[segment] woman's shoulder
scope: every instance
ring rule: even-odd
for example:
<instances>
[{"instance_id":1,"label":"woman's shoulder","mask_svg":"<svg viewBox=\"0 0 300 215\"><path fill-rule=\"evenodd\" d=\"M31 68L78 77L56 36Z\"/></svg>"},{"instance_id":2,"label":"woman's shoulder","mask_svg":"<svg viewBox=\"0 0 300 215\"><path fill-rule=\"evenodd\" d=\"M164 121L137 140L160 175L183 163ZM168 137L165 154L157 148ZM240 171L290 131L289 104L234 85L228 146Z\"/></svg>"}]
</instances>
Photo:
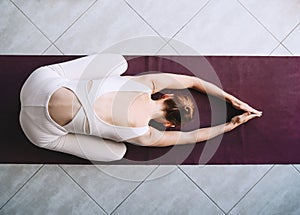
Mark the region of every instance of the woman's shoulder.
<instances>
[{"instance_id":1,"label":"woman's shoulder","mask_svg":"<svg viewBox=\"0 0 300 215\"><path fill-rule=\"evenodd\" d=\"M145 88L146 90L147 91L152 93L153 92L154 92L153 86L154 87L152 82L151 79L150 79L145 76L120 76L122 77L139 84Z\"/></svg>"}]
</instances>

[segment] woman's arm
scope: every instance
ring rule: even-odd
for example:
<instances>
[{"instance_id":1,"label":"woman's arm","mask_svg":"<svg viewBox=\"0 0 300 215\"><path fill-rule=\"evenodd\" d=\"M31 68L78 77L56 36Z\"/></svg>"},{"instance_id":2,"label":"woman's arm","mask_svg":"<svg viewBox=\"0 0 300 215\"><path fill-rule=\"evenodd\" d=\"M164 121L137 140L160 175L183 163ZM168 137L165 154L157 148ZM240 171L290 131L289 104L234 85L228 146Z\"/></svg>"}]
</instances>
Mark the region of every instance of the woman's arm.
<instances>
[{"instance_id":1,"label":"woman's arm","mask_svg":"<svg viewBox=\"0 0 300 215\"><path fill-rule=\"evenodd\" d=\"M209 82L203 80L199 78L195 77L196 78L195 80L192 88L202 92L204 92L213 96L220 98L220 99L225 100L230 103L235 97L231 95L215 85Z\"/></svg>"},{"instance_id":2,"label":"woman's arm","mask_svg":"<svg viewBox=\"0 0 300 215\"><path fill-rule=\"evenodd\" d=\"M168 88L169 89L181 89L192 88L201 92L203 92L219 98L228 102L234 106L235 108L243 110L247 112L250 112L258 114L262 113L228 93L211 83L203 80L197 77L193 76L182 75L169 73L160 73L156 74L150 74L139 76L129 77L144 84L152 88L153 93L159 92L160 90Z\"/></svg>"},{"instance_id":3,"label":"woman's arm","mask_svg":"<svg viewBox=\"0 0 300 215\"><path fill-rule=\"evenodd\" d=\"M162 131L156 130L156 129L151 127L151 128L147 134L139 138L138 137L138 141L129 141L140 145L147 146L158 147L162 147L174 145L193 144L193 143L200 142L213 138L221 134L229 131L229 124L225 123L227 124L224 124L212 127L198 129L193 131L188 132L176 131Z\"/></svg>"},{"instance_id":4,"label":"woman's arm","mask_svg":"<svg viewBox=\"0 0 300 215\"><path fill-rule=\"evenodd\" d=\"M246 103L242 101L230 94L224 91L215 85L213 84L198 78L196 78L196 80L193 86L194 89L204 92L222 99L226 101L236 108L244 111L258 114L262 114L262 112L255 109Z\"/></svg>"},{"instance_id":5,"label":"woman's arm","mask_svg":"<svg viewBox=\"0 0 300 215\"><path fill-rule=\"evenodd\" d=\"M226 101L236 108L244 111L258 114L262 114L262 112L255 109L246 103L242 101L230 94L224 91L215 85L213 84L198 78L197 79L193 87L195 89L200 91L205 92L212 95L222 99Z\"/></svg>"},{"instance_id":6,"label":"woman's arm","mask_svg":"<svg viewBox=\"0 0 300 215\"><path fill-rule=\"evenodd\" d=\"M134 79L147 85L153 89L154 93L167 88L170 89L181 89L192 88L201 92L202 92L218 97L222 99L226 99L226 101L231 101L234 97L231 95L225 92L214 84L210 83L199 78L194 76L190 76L177 74L167 73L160 73L156 74L150 74L139 76L135 76L131 78Z\"/></svg>"},{"instance_id":7,"label":"woman's arm","mask_svg":"<svg viewBox=\"0 0 300 215\"><path fill-rule=\"evenodd\" d=\"M129 142L145 146L161 147L174 145L191 144L208 140L213 138L219 135L230 131L242 124L256 117L260 117L260 114L252 114L248 112L237 116L233 117L231 121L227 123L216 126L205 128L203 128L188 132L174 131L159 131L154 128L150 127L149 132L142 136L129 140Z\"/></svg>"}]
</instances>

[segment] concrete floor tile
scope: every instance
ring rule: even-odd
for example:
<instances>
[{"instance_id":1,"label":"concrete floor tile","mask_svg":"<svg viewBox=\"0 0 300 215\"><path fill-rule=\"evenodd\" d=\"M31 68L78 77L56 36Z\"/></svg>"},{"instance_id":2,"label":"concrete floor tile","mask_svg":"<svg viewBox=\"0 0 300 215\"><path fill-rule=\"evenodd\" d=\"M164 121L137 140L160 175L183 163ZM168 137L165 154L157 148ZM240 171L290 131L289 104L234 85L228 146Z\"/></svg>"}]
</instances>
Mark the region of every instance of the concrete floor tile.
<instances>
[{"instance_id":1,"label":"concrete floor tile","mask_svg":"<svg viewBox=\"0 0 300 215\"><path fill-rule=\"evenodd\" d=\"M97 1L95 5L85 14L55 43L59 49L63 51L64 54L89 54L97 52L101 52L110 48L124 40L146 36L158 36L155 32L122 0L116 0L114 1ZM141 50L144 47L140 47Z\"/></svg>"},{"instance_id":2,"label":"concrete floor tile","mask_svg":"<svg viewBox=\"0 0 300 215\"><path fill-rule=\"evenodd\" d=\"M87 192L109 213L110 213L142 182L156 167L156 165L99 165L95 166L91 165L86 166L74 165L61 165L75 181Z\"/></svg>"},{"instance_id":3,"label":"concrete floor tile","mask_svg":"<svg viewBox=\"0 0 300 215\"><path fill-rule=\"evenodd\" d=\"M210 165L202 166L182 165L179 167L190 176L193 181L194 181L226 212L228 212L255 184L258 180L262 178L265 173L270 169L271 165Z\"/></svg>"},{"instance_id":4,"label":"concrete floor tile","mask_svg":"<svg viewBox=\"0 0 300 215\"><path fill-rule=\"evenodd\" d=\"M296 56L300 56L300 27L300 23L297 28L283 41L283 43L292 53L292 54Z\"/></svg>"},{"instance_id":5,"label":"concrete floor tile","mask_svg":"<svg viewBox=\"0 0 300 215\"><path fill-rule=\"evenodd\" d=\"M161 1L145 0L142 1L138 0L126 0L132 8L156 30L161 36L170 38L174 36L176 32L180 30L199 10L205 6L208 0L184 0L176 1L176 3L172 0L159 0Z\"/></svg>"},{"instance_id":6,"label":"concrete floor tile","mask_svg":"<svg viewBox=\"0 0 300 215\"><path fill-rule=\"evenodd\" d=\"M77 18L95 2L95 0L75 1L62 1L58 0L36 1L32 1L12 0L30 19L53 43L73 22L75 22Z\"/></svg>"},{"instance_id":7,"label":"concrete floor tile","mask_svg":"<svg viewBox=\"0 0 300 215\"><path fill-rule=\"evenodd\" d=\"M202 55L268 55L278 43L266 29L260 24L236 1L229 1L213 0L187 25L174 38L190 46ZM170 41L170 42L172 46L172 41Z\"/></svg>"},{"instance_id":8,"label":"concrete floor tile","mask_svg":"<svg viewBox=\"0 0 300 215\"><path fill-rule=\"evenodd\" d=\"M247 215L258 214L266 215L271 214L283 214L296 215L300 214L300 174L290 165L278 165L273 168L247 195L241 201L229 214L243 214Z\"/></svg>"},{"instance_id":9,"label":"concrete floor tile","mask_svg":"<svg viewBox=\"0 0 300 215\"><path fill-rule=\"evenodd\" d=\"M281 42L300 21L300 15L299 11L300 9L300 5L298 0L284 0L286 1L278 0L239 0L265 27Z\"/></svg>"},{"instance_id":10,"label":"concrete floor tile","mask_svg":"<svg viewBox=\"0 0 300 215\"><path fill-rule=\"evenodd\" d=\"M275 50L274 49L270 55L271 56L292 56L292 55L289 50L284 47L283 45L279 45Z\"/></svg>"},{"instance_id":11,"label":"concrete floor tile","mask_svg":"<svg viewBox=\"0 0 300 215\"><path fill-rule=\"evenodd\" d=\"M131 214L223 214L221 210L211 202L209 198L193 183L175 166L168 166L162 165L150 176L148 180L144 182L113 212L113 215L118 214L126 214L130 211ZM162 176L162 174L160 174L170 170L170 173Z\"/></svg>"},{"instance_id":12,"label":"concrete floor tile","mask_svg":"<svg viewBox=\"0 0 300 215\"><path fill-rule=\"evenodd\" d=\"M126 55L156 55L158 51L166 42L165 40L158 36L139 36L141 37L137 37L123 40L116 43L108 48L105 49L100 52L104 53L116 53Z\"/></svg>"},{"instance_id":13,"label":"concrete floor tile","mask_svg":"<svg viewBox=\"0 0 300 215\"><path fill-rule=\"evenodd\" d=\"M0 199L0 209L5 203L5 202L9 200L26 182L41 166L42 165L33 165L11 164L1 164L0 167L0 194L1 192Z\"/></svg>"},{"instance_id":14,"label":"concrete floor tile","mask_svg":"<svg viewBox=\"0 0 300 215\"><path fill-rule=\"evenodd\" d=\"M47 165L42 168L0 211L1 214L84 214L106 214L95 202L91 200L87 194L83 191L66 175L62 169L55 165Z\"/></svg>"},{"instance_id":15,"label":"concrete floor tile","mask_svg":"<svg viewBox=\"0 0 300 215\"><path fill-rule=\"evenodd\" d=\"M49 40L26 18L9 0L0 1L0 11L1 15L0 24L0 54L40 54L51 44Z\"/></svg>"}]
</instances>

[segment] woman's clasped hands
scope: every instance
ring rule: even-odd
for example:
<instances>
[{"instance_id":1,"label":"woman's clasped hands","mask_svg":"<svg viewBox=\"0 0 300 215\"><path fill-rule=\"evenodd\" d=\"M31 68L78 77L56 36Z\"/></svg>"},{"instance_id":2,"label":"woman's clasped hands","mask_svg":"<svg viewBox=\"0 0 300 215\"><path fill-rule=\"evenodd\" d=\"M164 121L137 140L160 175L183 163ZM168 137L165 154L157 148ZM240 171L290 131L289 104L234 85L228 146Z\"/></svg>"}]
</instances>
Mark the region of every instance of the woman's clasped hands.
<instances>
[{"instance_id":1,"label":"woman's clasped hands","mask_svg":"<svg viewBox=\"0 0 300 215\"><path fill-rule=\"evenodd\" d=\"M233 129L242 124L245 123L250 120L257 117L261 117L262 115L262 111L259 111L255 109L246 103L236 98L232 98L230 102L234 108L245 111L245 113L233 117L229 123L230 128Z\"/></svg>"}]
</instances>

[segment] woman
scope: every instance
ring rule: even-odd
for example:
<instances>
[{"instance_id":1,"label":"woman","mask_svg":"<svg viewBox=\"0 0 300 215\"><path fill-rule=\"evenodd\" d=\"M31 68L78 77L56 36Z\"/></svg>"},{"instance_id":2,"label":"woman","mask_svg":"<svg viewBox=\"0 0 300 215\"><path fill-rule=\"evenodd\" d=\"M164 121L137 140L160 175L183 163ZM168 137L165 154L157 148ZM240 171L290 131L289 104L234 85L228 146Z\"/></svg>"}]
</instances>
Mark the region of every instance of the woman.
<instances>
[{"instance_id":1,"label":"woman","mask_svg":"<svg viewBox=\"0 0 300 215\"><path fill-rule=\"evenodd\" d=\"M72 154L87 159L97 161L110 161L122 159L126 151L124 141L144 146L154 146L159 147L182 144L186 144L204 141L231 130L253 118L262 116L262 112L258 111L214 85L196 77L165 73L134 76L119 76L127 70L127 62L121 55L109 54L97 54L62 63L41 67L34 71L25 82L21 90L20 97L21 101L20 124L25 134L32 143L40 147ZM171 89L181 89L192 88L226 100L236 108L247 111L243 114L232 118L230 122L209 128L203 128L188 132L174 131L160 131L148 125L149 121L154 120L162 124L166 127L173 127L192 119L194 111L194 104L188 96L167 94L156 100L151 100L151 95L166 88Z\"/></svg>"}]
</instances>

